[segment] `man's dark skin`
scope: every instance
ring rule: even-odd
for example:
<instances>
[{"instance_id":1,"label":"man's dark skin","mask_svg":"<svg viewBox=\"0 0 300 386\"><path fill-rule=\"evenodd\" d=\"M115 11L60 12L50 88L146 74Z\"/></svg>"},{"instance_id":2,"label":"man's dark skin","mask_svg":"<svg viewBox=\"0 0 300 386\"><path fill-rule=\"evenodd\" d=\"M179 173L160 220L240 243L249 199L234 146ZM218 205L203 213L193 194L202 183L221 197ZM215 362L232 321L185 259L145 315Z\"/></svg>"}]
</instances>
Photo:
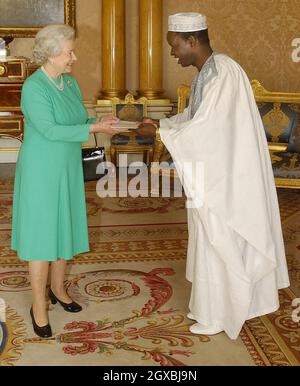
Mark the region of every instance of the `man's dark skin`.
<instances>
[{"instance_id":1,"label":"man's dark skin","mask_svg":"<svg viewBox=\"0 0 300 386\"><path fill-rule=\"evenodd\" d=\"M196 33L191 32L187 33L169 32L167 34L167 41L171 48L171 55L178 59L178 63L183 67L194 66L200 71L207 60L213 52L209 42L207 31L200 31ZM157 127L159 127L159 120L154 120L147 118L145 118L137 130L137 134L144 137L155 137Z\"/></svg>"}]
</instances>

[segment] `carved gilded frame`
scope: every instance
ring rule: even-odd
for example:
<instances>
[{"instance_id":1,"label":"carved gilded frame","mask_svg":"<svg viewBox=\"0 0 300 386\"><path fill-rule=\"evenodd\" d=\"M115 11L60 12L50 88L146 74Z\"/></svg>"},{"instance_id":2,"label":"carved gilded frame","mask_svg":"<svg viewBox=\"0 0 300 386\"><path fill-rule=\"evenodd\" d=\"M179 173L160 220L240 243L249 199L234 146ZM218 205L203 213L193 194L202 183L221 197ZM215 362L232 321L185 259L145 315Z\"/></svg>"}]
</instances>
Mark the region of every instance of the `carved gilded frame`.
<instances>
[{"instance_id":1,"label":"carved gilded frame","mask_svg":"<svg viewBox=\"0 0 300 386\"><path fill-rule=\"evenodd\" d=\"M34 37L39 30L46 25L35 26L0 26L0 37L10 36L11 37ZM75 28L76 19L75 8L76 4L76 0L60 0L64 2L64 23L71 26ZM12 3L13 1L9 2Z\"/></svg>"},{"instance_id":2,"label":"carved gilded frame","mask_svg":"<svg viewBox=\"0 0 300 386\"><path fill-rule=\"evenodd\" d=\"M252 80L251 83L252 89L254 93L256 102L272 102L289 103L294 104L292 103L299 104L300 102L300 93L275 92L271 92L265 89L258 80Z\"/></svg>"},{"instance_id":3,"label":"carved gilded frame","mask_svg":"<svg viewBox=\"0 0 300 386\"><path fill-rule=\"evenodd\" d=\"M147 98L143 97L137 99L136 100L132 94L128 93L125 97L125 99L124 100L117 98L116 97L112 98L112 111L114 116L118 116L120 118L124 120L131 120L126 117L127 116L121 117L119 116L119 112L117 111L119 106L122 107L131 106L142 107L143 111L143 117L139 118L147 117Z\"/></svg>"},{"instance_id":4,"label":"carved gilded frame","mask_svg":"<svg viewBox=\"0 0 300 386\"><path fill-rule=\"evenodd\" d=\"M182 84L178 86L177 91L178 102L178 106L177 110L178 114L183 112L186 107L187 103L187 99L188 99L190 94L191 88L190 86L183 84Z\"/></svg>"}]
</instances>

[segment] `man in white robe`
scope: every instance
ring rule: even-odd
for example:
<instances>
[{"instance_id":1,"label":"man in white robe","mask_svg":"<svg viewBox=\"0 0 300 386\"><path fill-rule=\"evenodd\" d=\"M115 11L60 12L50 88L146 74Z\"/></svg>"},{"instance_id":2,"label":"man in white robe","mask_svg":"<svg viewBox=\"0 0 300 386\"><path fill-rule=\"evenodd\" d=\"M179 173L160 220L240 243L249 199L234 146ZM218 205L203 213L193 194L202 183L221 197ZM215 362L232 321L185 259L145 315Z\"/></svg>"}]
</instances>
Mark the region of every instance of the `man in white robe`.
<instances>
[{"instance_id":1,"label":"man in white robe","mask_svg":"<svg viewBox=\"0 0 300 386\"><path fill-rule=\"evenodd\" d=\"M193 333L211 335L225 331L231 339L236 339L245 321L249 319L276 311L279 307L278 289L288 287L289 283L277 197L265 133L249 81L244 71L234 60L223 54L214 53L210 47L205 16L193 13L170 15L167 39L171 47L171 53L183 67L194 65L199 71L192 85L190 103L183 113L161 121L145 120L138 129L139 135L152 136L159 127L161 138L176 164L187 196L195 190L204 192L202 204L188 209L188 223L189 235L186 276L192 285L188 317L196 321L189 329ZM197 163L204 165L204 179L194 181L190 174L183 173L185 162L196 168Z\"/></svg>"}]
</instances>

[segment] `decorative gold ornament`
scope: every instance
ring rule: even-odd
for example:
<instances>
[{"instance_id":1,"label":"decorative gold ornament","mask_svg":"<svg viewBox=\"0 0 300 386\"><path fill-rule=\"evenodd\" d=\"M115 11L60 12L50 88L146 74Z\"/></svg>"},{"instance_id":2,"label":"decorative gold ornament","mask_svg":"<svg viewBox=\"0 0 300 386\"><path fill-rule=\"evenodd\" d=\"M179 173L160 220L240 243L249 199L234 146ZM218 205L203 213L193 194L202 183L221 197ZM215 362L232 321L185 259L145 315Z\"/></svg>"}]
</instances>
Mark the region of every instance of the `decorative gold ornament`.
<instances>
[{"instance_id":1,"label":"decorative gold ornament","mask_svg":"<svg viewBox=\"0 0 300 386\"><path fill-rule=\"evenodd\" d=\"M6 67L4 65L0 65L0 76L3 76L4 75L6 71Z\"/></svg>"}]
</instances>

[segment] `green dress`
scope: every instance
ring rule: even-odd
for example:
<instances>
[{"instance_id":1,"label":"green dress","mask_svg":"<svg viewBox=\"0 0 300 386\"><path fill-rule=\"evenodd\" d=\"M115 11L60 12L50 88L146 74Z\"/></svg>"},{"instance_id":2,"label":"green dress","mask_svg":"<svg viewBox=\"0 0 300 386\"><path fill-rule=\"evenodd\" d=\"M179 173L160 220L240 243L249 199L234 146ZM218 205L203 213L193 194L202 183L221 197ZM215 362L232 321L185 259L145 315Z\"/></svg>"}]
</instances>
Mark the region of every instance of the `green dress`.
<instances>
[{"instance_id":1,"label":"green dress","mask_svg":"<svg viewBox=\"0 0 300 386\"><path fill-rule=\"evenodd\" d=\"M11 246L22 260L36 260L55 261L59 258L70 259L76 254L89 251L88 233L81 151L81 143L87 141L89 137L89 125L96 120L88 120L87 112L83 104L80 90L76 80L71 76L64 74L64 89L60 90L55 87L40 68L24 82L22 91L21 106L25 121L24 140L21 146L16 167L14 190L12 229L12 239Z\"/></svg>"}]
</instances>

